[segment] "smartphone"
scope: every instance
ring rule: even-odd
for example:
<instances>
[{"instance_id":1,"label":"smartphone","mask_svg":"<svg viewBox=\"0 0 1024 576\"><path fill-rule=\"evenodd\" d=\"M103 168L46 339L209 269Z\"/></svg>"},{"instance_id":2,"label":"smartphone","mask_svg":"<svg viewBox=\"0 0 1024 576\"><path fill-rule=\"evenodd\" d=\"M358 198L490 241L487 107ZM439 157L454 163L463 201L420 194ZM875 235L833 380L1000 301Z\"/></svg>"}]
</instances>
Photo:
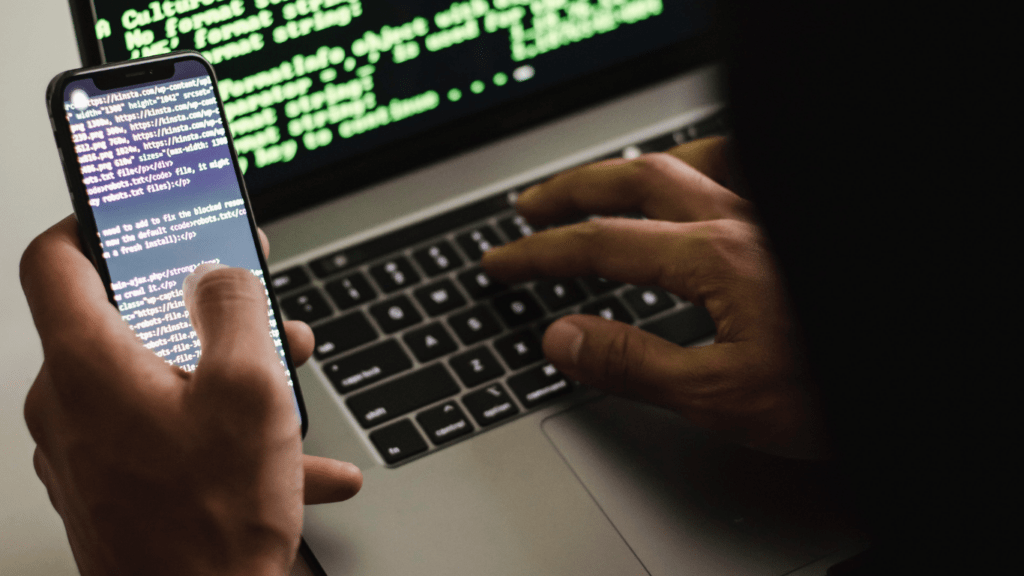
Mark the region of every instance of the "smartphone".
<instances>
[{"instance_id":1,"label":"smartphone","mask_svg":"<svg viewBox=\"0 0 1024 576\"><path fill-rule=\"evenodd\" d=\"M288 377L305 436L308 426L306 411L284 333L282 316L268 284L269 275L236 153L229 134L213 68L199 53L189 51L65 72L52 79L46 95L50 119L78 223L83 247L104 281L109 299L146 346L167 362L188 371L194 371L202 350L185 308L181 289L184 278L202 263L213 262L249 269L265 284L271 313L268 327Z\"/></svg>"}]
</instances>

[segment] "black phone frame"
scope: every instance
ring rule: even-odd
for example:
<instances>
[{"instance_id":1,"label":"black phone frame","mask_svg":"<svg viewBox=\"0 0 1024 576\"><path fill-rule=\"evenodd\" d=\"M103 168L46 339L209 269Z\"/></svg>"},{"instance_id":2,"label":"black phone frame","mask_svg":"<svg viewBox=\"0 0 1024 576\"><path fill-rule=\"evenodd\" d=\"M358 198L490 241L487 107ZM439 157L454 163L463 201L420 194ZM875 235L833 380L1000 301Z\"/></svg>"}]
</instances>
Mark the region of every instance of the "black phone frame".
<instances>
[{"instance_id":1,"label":"black phone frame","mask_svg":"<svg viewBox=\"0 0 1024 576\"><path fill-rule=\"evenodd\" d=\"M210 76L221 118L226 118L222 100L219 95L215 70L197 51L179 51L171 53L124 62L87 67L63 72L53 77L46 90L47 110L75 214L78 221L79 239L85 254L89 257L102 280L110 302L116 308L112 280L104 258L97 225L88 200L87 188L81 178L81 171L63 101L64 88L70 81L85 78L92 78L112 87L129 86L143 86L164 81L163 73L169 68L173 75L174 62L190 59L201 63ZM278 325L287 367L293 383L293 389L300 416L302 438L308 431L308 417L295 366L290 353L284 326L284 318L271 286L269 269L263 250L249 195L240 169L237 154L229 131L228 147L246 211L252 237L270 298L271 310ZM142 71L148 78L143 82L126 81L127 75L140 76Z\"/></svg>"}]
</instances>

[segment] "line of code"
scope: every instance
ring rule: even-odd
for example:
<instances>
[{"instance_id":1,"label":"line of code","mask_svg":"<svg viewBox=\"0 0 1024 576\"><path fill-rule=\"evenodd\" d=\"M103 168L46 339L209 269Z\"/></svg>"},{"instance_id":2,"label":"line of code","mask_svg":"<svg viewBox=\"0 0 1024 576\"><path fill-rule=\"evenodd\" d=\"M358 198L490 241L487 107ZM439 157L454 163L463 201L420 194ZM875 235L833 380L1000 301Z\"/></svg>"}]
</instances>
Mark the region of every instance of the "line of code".
<instances>
[{"instance_id":1,"label":"line of code","mask_svg":"<svg viewBox=\"0 0 1024 576\"><path fill-rule=\"evenodd\" d=\"M243 170L289 164L304 155L417 117L429 117L441 109L466 108L465 104L535 78L534 59L663 15L663 0L469 0L450 2L368 2L361 0L166 0L159 2L136 2L128 9L98 8L97 37L134 58L186 48L198 49L217 68L221 94ZM175 136L152 128L153 141ZM486 66L474 56L488 53Z\"/></svg>"},{"instance_id":2,"label":"line of code","mask_svg":"<svg viewBox=\"0 0 1024 576\"><path fill-rule=\"evenodd\" d=\"M111 92L98 91L90 80L70 84L65 110L89 203L97 224L97 234L110 275L114 299L122 316L145 345L163 359L188 371L194 370L202 351L182 299L182 282L198 265L211 262L246 268L264 282L245 207L227 143L227 135L209 76L202 76ZM283 349L276 321L270 316L269 329L283 361Z\"/></svg>"}]
</instances>

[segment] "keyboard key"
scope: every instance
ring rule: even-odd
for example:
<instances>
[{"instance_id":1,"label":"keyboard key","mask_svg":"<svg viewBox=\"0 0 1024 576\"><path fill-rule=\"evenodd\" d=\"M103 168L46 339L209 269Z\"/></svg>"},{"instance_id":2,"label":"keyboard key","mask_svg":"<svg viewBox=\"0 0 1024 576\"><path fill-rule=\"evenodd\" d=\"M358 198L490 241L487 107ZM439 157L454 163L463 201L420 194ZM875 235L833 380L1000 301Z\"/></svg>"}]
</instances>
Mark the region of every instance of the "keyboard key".
<instances>
[{"instance_id":1,"label":"keyboard key","mask_svg":"<svg viewBox=\"0 0 1024 576\"><path fill-rule=\"evenodd\" d=\"M462 265L462 259L448 242L443 240L434 243L429 246L416 251L413 255L416 260L427 275L432 277L456 269Z\"/></svg>"},{"instance_id":2,"label":"keyboard key","mask_svg":"<svg viewBox=\"0 0 1024 576\"><path fill-rule=\"evenodd\" d=\"M377 294L366 278L362 273L357 273L329 283L324 287L340 310L345 310L362 303L370 301L376 298Z\"/></svg>"},{"instance_id":3,"label":"keyboard key","mask_svg":"<svg viewBox=\"0 0 1024 576\"><path fill-rule=\"evenodd\" d=\"M543 352L537 339L528 331L524 330L498 339L494 343L495 348L511 369L515 370L543 359Z\"/></svg>"},{"instance_id":4,"label":"keyboard key","mask_svg":"<svg viewBox=\"0 0 1024 576\"><path fill-rule=\"evenodd\" d=\"M309 263L310 267L318 277L323 278L335 273L339 272L351 266L350 259L347 253L349 251L345 250L314 260Z\"/></svg>"},{"instance_id":5,"label":"keyboard key","mask_svg":"<svg viewBox=\"0 0 1024 576\"><path fill-rule=\"evenodd\" d=\"M423 242L470 222L476 221L509 209L511 200L507 193L500 193L392 232L314 260L309 262L309 266L318 277L324 278L389 255L412 245Z\"/></svg>"},{"instance_id":6,"label":"keyboard key","mask_svg":"<svg viewBox=\"0 0 1024 576\"><path fill-rule=\"evenodd\" d=\"M729 128L729 123L725 111L720 111L709 117L687 128L688 134L694 139L713 135L726 134Z\"/></svg>"},{"instance_id":7,"label":"keyboard key","mask_svg":"<svg viewBox=\"0 0 1024 576\"><path fill-rule=\"evenodd\" d=\"M497 297L492 302L499 315L509 328L513 328L542 317L543 311L535 299L525 290L518 290Z\"/></svg>"},{"instance_id":8,"label":"keyboard key","mask_svg":"<svg viewBox=\"0 0 1024 576\"><path fill-rule=\"evenodd\" d=\"M603 278L595 277L582 278L582 282L592 295L599 296L615 289L623 285L621 282L611 281Z\"/></svg>"},{"instance_id":9,"label":"keyboard key","mask_svg":"<svg viewBox=\"0 0 1024 576\"><path fill-rule=\"evenodd\" d=\"M299 288L310 283L310 276L300 267L295 267L290 269L282 271L272 275L271 282L273 289L279 292L284 292Z\"/></svg>"},{"instance_id":10,"label":"keyboard key","mask_svg":"<svg viewBox=\"0 0 1024 576\"><path fill-rule=\"evenodd\" d=\"M637 146L642 153L655 152L659 152L667 150L677 145L675 138L670 134L666 134L644 142Z\"/></svg>"},{"instance_id":11,"label":"keyboard key","mask_svg":"<svg viewBox=\"0 0 1024 576\"><path fill-rule=\"evenodd\" d=\"M456 237L456 241L463 250L470 260L479 261L483 253L491 248L503 244L494 229L487 225L482 225L472 230L463 233Z\"/></svg>"},{"instance_id":12,"label":"keyboard key","mask_svg":"<svg viewBox=\"0 0 1024 576\"><path fill-rule=\"evenodd\" d=\"M565 315L555 316L549 317L533 325L533 328L537 335L543 337L544 334L550 326L552 324L563 317Z\"/></svg>"},{"instance_id":13,"label":"keyboard key","mask_svg":"<svg viewBox=\"0 0 1024 576\"><path fill-rule=\"evenodd\" d=\"M411 264L406 258L399 256L370 268L370 274L385 293L390 293L414 284L418 282L420 278L418 273L414 270Z\"/></svg>"},{"instance_id":14,"label":"keyboard key","mask_svg":"<svg viewBox=\"0 0 1024 576\"><path fill-rule=\"evenodd\" d=\"M317 359L321 359L350 350L376 339L378 335L376 331L362 312L357 311L313 328L315 343L314 355Z\"/></svg>"},{"instance_id":15,"label":"keyboard key","mask_svg":"<svg viewBox=\"0 0 1024 576\"><path fill-rule=\"evenodd\" d=\"M513 390L524 406L529 408L556 396L567 393L571 390L571 385L568 379L548 362L542 365L518 375L510 377L507 381L508 386Z\"/></svg>"},{"instance_id":16,"label":"keyboard key","mask_svg":"<svg viewBox=\"0 0 1024 576\"><path fill-rule=\"evenodd\" d=\"M599 316L609 320L613 320L625 323L632 324L634 320L633 316L619 300L618 298L612 296L584 305L581 309L581 313Z\"/></svg>"},{"instance_id":17,"label":"keyboard key","mask_svg":"<svg viewBox=\"0 0 1024 576\"><path fill-rule=\"evenodd\" d=\"M449 359L449 364L467 388L473 387L503 375L505 370L490 351L486 347L482 346L470 351L460 354Z\"/></svg>"},{"instance_id":18,"label":"keyboard key","mask_svg":"<svg viewBox=\"0 0 1024 576\"><path fill-rule=\"evenodd\" d=\"M441 323L434 323L422 328L409 332L402 338L419 361L424 363L456 350L458 346Z\"/></svg>"},{"instance_id":19,"label":"keyboard key","mask_svg":"<svg viewBox=\"0 0 1024 576\"><path fill-rule=\"evenodd\" d=\"M535 231L522 216L516 215L511 217L505 218L499 221L499 227L509 240L513 241L522 237L532 235Z\"/></svg>"},{"instance_id":20,"label":"keyboard key","mask_svg":"<svg viewBox=\"0 0 1024 576\"><path fill-rule=\"evenodd\" d=\"M388 464L392 464L427 450L428 446L414 426L409 420L403 420L371 433L369 437Z\"/></svg>"},{"instance_id":21,"label":"keyboard key","mask_svg":"<svg viewBox=\"0 0 1024 576\"><path fill-rule=\"evenodd\" d=\"M315 288L311 288L300 293L280 299L280 305L287 318L294 320L299 320L309 323L329 316L333 313L331 308L319 291Z\"/></svg>"},{"instance_id":22,"label":"keyboard key","mask_svg":"<svg viewBox=\"0 0 1024 576\"><path fill-rule=\"evenodd\" d=\"M623 296L628 304L640 318L646 318L672 307L674 303L668 292L656 287L636 287L626 291Z\"/></svg>"},{"instance_id":23,"label":"keyboard key","mask_svg":"<svg viewBox=\"0 0 1024 576\"><path fill-rule=\"evenodd\" d=\"M375 388L349 397L345 403L364 429L403 415L413 410L455 394L461 390L442 364L435 364L428 367L398 378Z\"/></svg>"},{"instance_id":24,"label":"keyboard key","mask_svg":"<svg viewBox=\"0 0 1024 576\"><path fill-rule=\"evenodd\" d=\"M618 154L618 157L623 158L628 160L635 159L645 152L637 145L628 145L621 150Z\"/></svg>"},{"instance_id":25,"label":"keyboard key","mask_svg":"<svg viewBox=\"0 0 1024 576\"><path fill-rule=\"evenodd\" d=\"M555 279L550 280L542 280L535 283L534 287L534 291L544 304L550 311L555 312L583 301L585 296L578 283L571 279Z\"/></svg>"},{"instance_id":26,"label":"keyboard key","mask_svg":"<svg viewBox=\"0 0 1024 576\"><path fill-rule=\"evenodd\" d=\"M463 412L455 402L451 401L421 413L416 418L420 425L434 444L439 445L469 433L473 431L473 426Z\"/></svg>"},{"instance_id":27,"label":"keyboard key","mask_svg":"<svg viewBox=\"0 0 1024 576\"><path fill-rule=\"evenodd\" d=\"M493 279L485 272L481 268L477 267L461 273L457 276L458 280L473 300L481 300L498 293L507 287Z\"/></svg>"},{"instance_id":28,"label":"keyboard key","mask_svg":"<svg viewBox=\"0 0 1024 576\"><path fill-rule=\"evenodd\" d=\"M466 304L466 300L450 280L446 279L436 283L416 289L413 294L429 316L436 316L456 309Z\"/></svg>"},{"instance_id":29,"label":"keyboard key","mask_svg":"<svg viewBox=\"0 0 1024 576\"><path fill-rule=\"evenodd\" d=\"M343 394L397 374L412 367L412 362L396 341L389 340L331 363L324 364L323 370L334 385L337 391Z\"/></svg>"},{"instance_id":30,"label":"keyboard key","mask_svg":"<svg viewBox=\"0 0 1024 576\"><path fill-rule=\"evenodd\" d=\"M492 384L479 391L468 394L463 397L463 403L476 421L482 427L487 426L518 413L519 410L504 389L499 384Z\"/></svg>"},{"instance_id":31,"label":"keyboard key","mask_svg":"<svg viewBox=\"0 0 1024 576\"><path fill-rule=\"evenodd\" d=\"M705 308L691 305L668 316L640 326L641 328L665 339L680 345L688 344L705 337L714 336L716 332L715 324Z\"/></svg>"},{"instance_id":32,"label":"keyboard key","mask_svg":"<svg viewBox=\"0 0 1024 576\"><path fill-rule=\"evenodd\" d=\"M464 312L451 316L448 320L449 324L463 343L468 346L501 332L501 328L496 318L486 307L481 305Z\"/></svg>"},{"instance_id":33,"label":"keyboard key","mask_svg":"<svg viewBox=\"0 0 1024 576\"><path fill-rule=\"evenodd\" d=\"M383 331L388 334L416 324L422 320L422 316L414 307L411 301L406 296L402 295L390 300L371 306L369 310Z\"/></svg>"}]
</instances>

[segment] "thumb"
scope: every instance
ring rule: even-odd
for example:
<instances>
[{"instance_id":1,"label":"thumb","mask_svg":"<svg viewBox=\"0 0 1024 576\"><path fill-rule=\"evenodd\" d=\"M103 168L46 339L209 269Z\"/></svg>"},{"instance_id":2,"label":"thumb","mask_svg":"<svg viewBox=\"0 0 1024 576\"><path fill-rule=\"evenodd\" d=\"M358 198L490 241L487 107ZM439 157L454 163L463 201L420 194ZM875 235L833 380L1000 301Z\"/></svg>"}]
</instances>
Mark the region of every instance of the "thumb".
<instances>
[{"instance_id":1,"label":"thumb","mask_svg":"<svg viewBox=\"0 0 1024 576\"><path fill-rule=\"evenodd\" d=\"M707 368L717 352L714 347L684 348L630 325L590 315L573 315L562 318L550 326L543 337L543 349L550 362L571 379L616 395L648 402L687 414L693 406L693 392L707 382L712 373Z\"/></svg>"},{"instance_id":2,"label":"thumb","mask_svg":"<svg viewBox=\"0 0 1024 576\"><path fill-rule=\"evenodd\" d=\"M362 473L355 465L328 458L309 455L303 455L303 461L305 477L304 492L304 498L305 504L319 504L336 502L346 500L353 496L361 489L363 480Z\"/></svg>"},{"instance_id":3,"label":"thumb","mask_svg":"<svg viewBox=\"0 0 1024 576\"><path fill-rule=\"evenodd\" d=\"M214 370L223 376L234 375L230 380L244 381L263 375L257 381L266 379L270 373L283 379L285 375L269 332L267 295L259 280L248 270L210 263L198 266L183 282L183 297L193 326L200 341L202 355L196 372Z\"/></svg>"}]
</instances>

